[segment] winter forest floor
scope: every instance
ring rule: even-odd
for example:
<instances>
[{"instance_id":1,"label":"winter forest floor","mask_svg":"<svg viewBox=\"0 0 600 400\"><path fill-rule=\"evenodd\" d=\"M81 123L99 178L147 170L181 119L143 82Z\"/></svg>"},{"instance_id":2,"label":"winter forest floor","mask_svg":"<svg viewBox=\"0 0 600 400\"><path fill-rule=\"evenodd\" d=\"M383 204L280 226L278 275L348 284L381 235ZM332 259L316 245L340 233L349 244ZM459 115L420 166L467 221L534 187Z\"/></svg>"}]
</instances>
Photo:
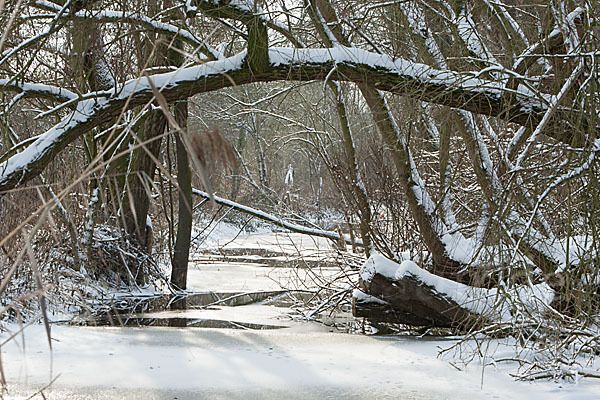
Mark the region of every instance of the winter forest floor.
<instances>
[{"instance_id":1,"label":"winter forest floor","mask_svg":"<svg viewBox=\"0 0 600 400\"><path fill-rule=\"evenodd\" d=\"M141 328L89 328L60 326L53 329L53 355L48 349L43 327L33 326L26 335L27 352L23 353L15 346L8 347L3 355L9 381L21 383L11 390L9 398L26 398L58 375L55 385L45 393L51 399L174 399L227 398L240 399L263 398L321 399L354 398L377 399L490 399L500 398L521 399L598 399L600 389L587 382L574 386L559 387L552 383L534 383L516 382L503 370L489 367L482 373L479 363L473 363L461 372L444 360L437 359L438 346L447 346L452 343L444 340L421 340L413 338L376 337L331 333L310 323L302 323L287 330L251 331L220 329Z\"/></svg>"},{"instance_id":2,"label":"winter forest floor","mask_svg":"<svg viewBox=\"0 0 600 400\"><path fill-rule=\"evenodd\" d=\"M163 326L139 327L86 327L57 324L52 325L52 350L49 349L44 327L40 325L28 326L23 334L1 347L1 360L8 385L7 399L27 399L43 388L43 394L32 397L42 399L245 399L259 398L324 399L350 398L379 399L596 399L600 398L600 383L595 379L582 379L574 383L549 381L519 382L509 375L517 369L515 362L496 363L495 360L511 358L515 350L508 341L485 340L479 352L484 355L466 365L462 362L476 351L467 343L461 348L462 354L450 352L439 358L439 351L456 343L457 338L349 334L325 324L290 317L291 310L282 303L263 301L234 307L219 304L207 308L145 314L144 318L157 320L186 317L189 326L219 326L219 322L235 323L239 329L204 327L175 328ZM237 237L234 241L226 235L215 235L205 248L220 248L219 253L193 255L189 275L189 291L204 293L210 290L224 296L241 292L276 291L282 288L307 290L316 277L334 276L338 270L326 263L318 268L290 268L287 255L300 252L307 265L326 256L330 249L327 241L317 241L305 236L264 233ZM4 343L10 333L0 333L0 343ZM270 258L270 265L261 263L265 257ZM13 325L9 329L16 332L19 326Z\"/></svg>"}]
</instances>

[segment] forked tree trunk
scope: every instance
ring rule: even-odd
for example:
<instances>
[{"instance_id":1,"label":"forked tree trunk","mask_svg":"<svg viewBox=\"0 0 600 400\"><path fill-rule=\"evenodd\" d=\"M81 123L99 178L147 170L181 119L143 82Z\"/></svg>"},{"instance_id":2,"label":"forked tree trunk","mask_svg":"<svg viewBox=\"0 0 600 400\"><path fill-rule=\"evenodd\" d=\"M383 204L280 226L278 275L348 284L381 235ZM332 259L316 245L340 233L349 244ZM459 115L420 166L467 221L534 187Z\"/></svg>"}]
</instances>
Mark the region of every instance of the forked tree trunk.
<instances>
[{"instance_id":1,"label":"forked tree trunk","mask_svg":"<svg viewBox=\"0 0 600 400\"><path fill-rule=\"evenodd\" d=\"M162 136L165 131L167 121L162 111L158 109L150 111L140 129L136 132L137 138L136 143L148 142L141 147L137 148L131 153L129 167L122 204L122 213L126 232L141 246L147 249L147 245L152 242L148 236L149 230L145 229L151 200L150 195L156 167L156 161L159 157L162 144ZM145 61L150 59L149 66L161 66L166 64L167 49L164 35L158 35L159 41L149 40L143 50ZM150 4L150 11L159 12L159 4Z\"/></svg>"}]
</instances>

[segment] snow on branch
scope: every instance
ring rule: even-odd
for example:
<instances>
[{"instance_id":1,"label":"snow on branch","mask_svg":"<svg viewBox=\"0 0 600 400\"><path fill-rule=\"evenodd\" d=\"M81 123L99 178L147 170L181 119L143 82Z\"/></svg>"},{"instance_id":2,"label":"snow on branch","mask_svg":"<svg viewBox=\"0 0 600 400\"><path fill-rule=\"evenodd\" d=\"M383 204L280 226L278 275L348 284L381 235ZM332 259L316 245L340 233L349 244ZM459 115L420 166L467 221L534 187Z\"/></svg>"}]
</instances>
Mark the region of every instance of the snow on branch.
<instances>
[{"instance_id":1,"label":"snow on branch","mask_svg":"<svg viewBox=\"0 0 600 400\"><path fill-rule=\"evenodd\" d=\"M163 95L169 100L189 97L194 94L230 86L236 82L248 83L248 78L237 78L235 71L243 71L242 64L244 53L229 59L207 63L197 67L131 80L122 85L111 90L83 96L85 100L79 101L75 110L56 125L43 134L23 151L0 163L0 192L4 192L38 175L53 158L72 141L102 123L110 121L119 116L122 110L153 101L152 85L148 82L151 78L155 87L162 88Z\"/></svg>"},{"instance_id":2,"label":"snow on branch","mask_svg":"<svg viewBox=\"0 0 600 400\"><path fill-rule=\"evenodd\" d=\"M532 57L535 55L539 55L547 52L553 54L564 46L564 38L561 30L559 27L555 27L548 35L547 37L540 41L535 43L526 49L517 59L514 64L512 69L519 74L523 74L530 66L537 62L537 57ZM578 7L566 16L566 20L571 22L578 18L586 11L582 7Z\"/></svg>"},{"instance_id":3,"label":"snow on branch","mask_svg":"<svg viewBox=\"0 0 600 400\"><path fill-rule=\"evenodd\" d=\"M186 9L199 10L212 18L222 19L220 18L236 20L246 24L250 22L252 19L257 18L269 28L281 34L292 43L295 47L305 47L304 43L291 32L283 25L267 17L267 13L252 0L186 0Z\"/></svg>"},{"instance_id":4,"label":"snow on branch","mask_svg":"<svg viewBox=\"0 0 600 400\"><path fill-rule=\"evenodd\" d=\"M260 219L293 232L326 238L336 241L336 242L342 240L346 243L361 246L363 245L361 239L355 239L354 242L350 238L342 237L336 232L310 228L301 225L288 222L271 214L265 212L251 207L246 206L236 202L216 196L212 196L208 193L196 189L192 189L192 194L208 199L213 199L218 204L226 206L253 216Z\"/></svg>"},{"instance_id":5,"label":"snow on branch","mask_svg":"<svg viewBox=\"0 0 600 400\"><path fill-rule=\"evenodd\" d=\"M59 87L49 85L33 83L25 83L15 79L0 79L0 92L9 91L14 91L23 94L24 97L36 97L47 98L52 100L64 102L77 100L78 95L66 89Z\"/></svg>"},{"instance_id":6,"label":"snow on branch","mask_svg":"<svg viewBox=\"0 0 600 400\"><path fill-rule=\"evenodd\" d=\"M136 12L126 12L114 10L84 10L62 16L67 19L76 18L86 20L93 20L104 23L115 22L125 22L138 24L151 29L155 31L167 33L178 37L194 47L199 47L202 52L213 59L219 59L221 54L193 34L187 30L175 25L159 21ZM50 11L59 11L60 7L52 2L41 0L37 0L33 5L39 8ZM54 17L54 15L48 15L48 17Z\"/></svg>"},{"instance_id":7,"label":"snow on branch","mask_svg":"<svg viewBox=\"0 0 600 400\"><path fill-rule=\"evenodd\" d=\"M501 83L472 77L457 72L438 70L425 65L353 48L339 46L327 49L270 48L268 53L270 66L259 73L251 73L245 61L246 51L231 57L171 72L133 79L108 91L98 92L82 96L75 110L24 150L0 164L0 194L37 176L58 153L76 138L98 125L118 117L124 108L130 108L153 101L154 96L150 82L159 89L168 102L227 87L255 82L286 81L307 81L328 79L368 84L381 90L439 104L493 116L501 117L517 123L537 125L547 110L546 102L529 93L512 93L507 97ZM570 111L556 110L554 120L559 121ZM555 131L558 139L565 134L559 129L547 129L549 134ZM545 96L548 103L553 104L551 96ZM332 74L333 67L338 70Z\"/></svg>"}]
</instances>

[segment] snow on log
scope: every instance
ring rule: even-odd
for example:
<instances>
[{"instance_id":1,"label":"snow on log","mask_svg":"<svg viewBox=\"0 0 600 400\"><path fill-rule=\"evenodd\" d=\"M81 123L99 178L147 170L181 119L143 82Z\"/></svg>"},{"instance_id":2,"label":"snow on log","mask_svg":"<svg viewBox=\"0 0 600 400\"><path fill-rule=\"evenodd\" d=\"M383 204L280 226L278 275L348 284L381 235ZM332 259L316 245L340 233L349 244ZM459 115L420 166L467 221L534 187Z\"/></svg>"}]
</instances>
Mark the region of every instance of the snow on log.
<instances>
[{"instance_id":1,"label":"snow on log","mask_svg":"<svg viewBox=\"0 0 600 400\"><path fill-rule=\"evenodd\" d=\"M357 317L364 317L371 321L404 324L415 326L456 328L467 328L493 322L510 321L513 317L522 313L541 313L547 310L554 297L554 292L545 284L502 290L495 288L488 289L473 287L434 275L417 266L413 261L406 260L399 264L375 253L362 267L360 274L360 289L353 292L353 314Z\"/></svg>"},{"instance_id":2,"label":"snow on log","mask_svg":"<svg viewBox=\"0 0 600 400\"><path fill-rule=\"evenodd\" d=\"M208 199L212 199L218 204L226 206L253 216L257 218L283 228L293 232L330 239L335 242L343 241L347 244L352 245L364 246L362 240L356 238L353 240L350 238L332 231L328 231L304 226L286 221L273 215L257 209L226 199L216 196L211 196L209 193L201 191L197 189L192 189L192 194Z\"/></svg>"}]
</instances>

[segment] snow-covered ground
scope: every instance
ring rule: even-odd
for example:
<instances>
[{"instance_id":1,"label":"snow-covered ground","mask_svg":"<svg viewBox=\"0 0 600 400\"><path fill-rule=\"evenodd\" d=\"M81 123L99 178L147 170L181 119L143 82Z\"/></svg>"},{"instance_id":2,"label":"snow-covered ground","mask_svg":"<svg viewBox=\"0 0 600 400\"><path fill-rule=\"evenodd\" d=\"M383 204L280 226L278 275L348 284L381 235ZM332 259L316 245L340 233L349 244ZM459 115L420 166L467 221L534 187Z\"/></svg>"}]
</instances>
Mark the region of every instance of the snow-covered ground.
<instances>
[{"instance_id":1,"label":"snow-covered ground","mask_svg":"<svg viewBox=\"0 0 600 400\"><path fill-rule=\"evenodd\" d=\"M49 350L44 328L40 325L28 326L24 333L7 342L10 332L0 333L0 358L8 386L7 399L26 399L57 378L44 393L47 399L327 399L349 398L380 399L583 399L600 399L600 384L593 379L582 379L577 383L517 382L509 374L517 370L514 363L494 363L494 359L510 358L515 350L496 341L487 341L489 352L484 364L478 359L465 366L454 353L438 358L439 349L451 347L455 340L423 338L353 335L339 332L315 322L294 321L287 317L286 309L263 303L234 307L219 306L201 310L188 310L182 313L166 312L144 315L148 318L182 316L192 319L232 321L286 327L281 329L261 330L149 327L143 328L52 326L52 351ZM271 267L262 264L211 262L204 261L190 265L190 289L198 291L212 290L224 293L232 292L279 289L279 281L308 272L299 268ZM299 250L304 254L331 250L327 241L322 242L297 235L269 234L242 235L233 241L222 228L209 247L215 249L226 243L228 248L252 249L257 248L289 253ZM11 325L9 329L14 332L19 326Z\"/></svg>"},{"instance_id":2,"label":"snow-covered ground","mask_svg":"<svg viewBox=\"0 0 600 400\"><path fill-rule=\"evenodd\" d=\"M298 233L275 233L262 230L255 233L240 233L238 229L226 223L220 223L215 226L211 225L205 232L210 236L200 244L200 248L204 250L215 250L219 249L227 251L239 250L243 250L247 252L254 250L268 251L278 253L284 253L290 255L298 255L300 254L305 256L320 255L331 252L333 248L331 240L320 237L313 237Z\"/></svg>"},{"instance_id":3,"label":"snow-covered ground","mask_svg":"<svg viewBox=\"0 0 600 400\"><path fill-rule=\"evenodd\" d=\"M267 265L235 262L228 263L224 262L200 263L191 263L188 272L188 290L193 291L207 291L211 290L230 291L249 291L291 289L304 289L315 286L312 280L316 274L325 279L340 273L340 268L319 267L318 271L301 268L272 267Z\"/></svg>"},{"instance_id":4,"label":"snow-covered ground","mask_svg":"<svg viewBox=\"0 0 600 400\"><path fill-rule=\"evenodd\" d=\"M8 399L26 398L58 375L57 381L47 393L50 399L82 398L107 399L291 398L444 399L600 399L600 386L588 381L562 387L546 382L530 383L516 382L504 371L488 366L483 372L476 361L460 372L446 361L437 358L438 346L448 346L453 342L410 338L361 336L327 332L324 327L306 323L283 330L254 331L206 329L150 328L93 328L54 326L53 331L53 353L49 351L43 326L34 326L27 328L24 352L21 338L2 347L3 368L10 384Z\"/></svg>"},{"instance_id":5,"label":"snow-covered ground","mask_svg":"<svg viewBox=\"0 0 600 400\"><path fill-rule=\"evenodd\" d=\"M188 289L194 291L218 290L223 291L246 291L292 289L306 289L315 285L311 282L316 274L325 279L332 277L340 272L340 268L330 266L325 262L336 255L330 240L318 237L312 237L296 233L274 233L263 230L255 233L240 233L238 228L226 223L212 224L205 232L210 236L199 245L199 252L192 254L188 275ZM297 264L311 263L319 268L297 268ZM226 254L228 258L224 263L221 254ZM236 256L240 261L234 263ZM265 261L267 257L269 261L270 266ZM324 261L322 265L316 261Z\"/></svg>"}]
</instances>

